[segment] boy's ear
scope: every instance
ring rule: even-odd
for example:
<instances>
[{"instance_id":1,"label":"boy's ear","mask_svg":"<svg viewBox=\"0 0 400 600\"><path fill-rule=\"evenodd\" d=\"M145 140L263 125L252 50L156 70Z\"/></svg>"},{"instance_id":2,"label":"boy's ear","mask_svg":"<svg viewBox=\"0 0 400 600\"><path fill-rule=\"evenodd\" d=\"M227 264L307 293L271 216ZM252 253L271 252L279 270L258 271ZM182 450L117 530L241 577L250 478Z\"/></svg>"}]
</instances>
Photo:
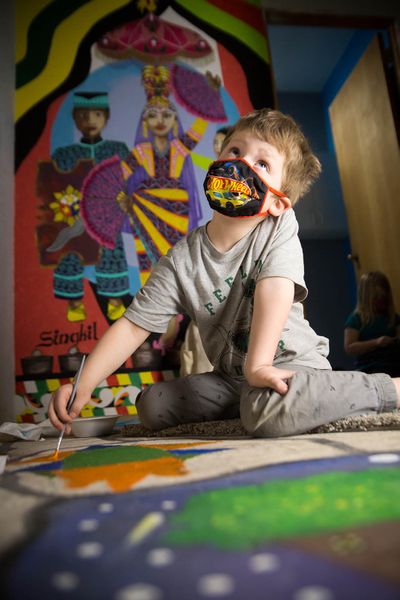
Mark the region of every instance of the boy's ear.
<instances>
[{"instance_id":1,"label":"boy's ear","mask_svg":"<svg viewBox=\"0 0 400 600\"><path fill-rule=\"evenodd\" d=\"M271 216L278 216L285 212L290 208L291 208L291 201L285 195L284 197L274 196L274 199L268 211Z\"/></svg>"}]
</instances>

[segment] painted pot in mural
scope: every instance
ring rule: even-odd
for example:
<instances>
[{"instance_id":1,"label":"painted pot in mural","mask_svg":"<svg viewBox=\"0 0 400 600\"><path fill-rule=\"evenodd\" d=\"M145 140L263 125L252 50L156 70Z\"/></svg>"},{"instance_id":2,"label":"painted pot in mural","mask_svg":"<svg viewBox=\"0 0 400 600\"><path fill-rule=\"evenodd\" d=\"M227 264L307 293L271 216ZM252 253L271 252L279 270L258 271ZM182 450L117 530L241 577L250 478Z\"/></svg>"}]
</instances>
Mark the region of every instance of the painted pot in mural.
<instances>
[{"instance_id":1,"label":"painted pot in mural","mask_svg":"<svg viewBox=\"0 0 400 600\"><path fill-rule=\"evenodd\" d=\"M75 373L79 368L84 353L80 352L75 346L69 350L67 354L58 356L58 360L61 373L71 372Z\"/></svg>"},{"instance_id":2,"label":"painted pot in mural","mask_svg":"<svg viewBox=\"0 0 400 600\"><path fill-rule=\"evenodd\" d=\"M21 358L21 364L22 370L24 375L32 376L37 375L44 375L52 373L53 361L53 357L44 355L40 353L33 352L31 356Z\"/></svg>"}]
</instances>

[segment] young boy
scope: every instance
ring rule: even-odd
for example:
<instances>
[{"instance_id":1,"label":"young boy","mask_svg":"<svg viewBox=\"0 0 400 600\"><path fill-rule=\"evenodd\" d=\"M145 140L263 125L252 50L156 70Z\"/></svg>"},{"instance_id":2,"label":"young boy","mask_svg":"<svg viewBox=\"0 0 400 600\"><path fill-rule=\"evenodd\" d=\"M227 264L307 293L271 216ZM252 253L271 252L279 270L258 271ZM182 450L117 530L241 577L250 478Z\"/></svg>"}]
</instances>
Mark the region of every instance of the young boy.
<instances>
[{"instance_id":1,"label":"young boy","mask_svg":"<svg viewBox=\"0 0 400 600\"><path fill-rule=\"evenodd\" d=\"M164 332L172 316L184 312L198 325L203 344L215 371L152 385L143 392L137 402L138 413L143 425L155 430L182 423L240 417L247 431L256 436L266 437L298 434L327 422L353 414L374 411L391 411L400 405L400 380L382 374L368 375L357 372L333 372L327 359L328 341L314 332L304 318L302 303L307 293L303 277L303 261L296 218L292 207L319 174L320 165L299 128L291 118L277 111L261 109L242 117L225 138L219 159L209 167L204 186L208 201L214 210L211 222L192 231L161 258L146 284L137 294L122 318L107 331L86 361L73 408L69 416L64 408L71 392L71 385L62 386L55 394L49 408L50 420L59 429L77 415L98 383L119 367L147 337L150 331Z\"/></svg>"}]
</instances>

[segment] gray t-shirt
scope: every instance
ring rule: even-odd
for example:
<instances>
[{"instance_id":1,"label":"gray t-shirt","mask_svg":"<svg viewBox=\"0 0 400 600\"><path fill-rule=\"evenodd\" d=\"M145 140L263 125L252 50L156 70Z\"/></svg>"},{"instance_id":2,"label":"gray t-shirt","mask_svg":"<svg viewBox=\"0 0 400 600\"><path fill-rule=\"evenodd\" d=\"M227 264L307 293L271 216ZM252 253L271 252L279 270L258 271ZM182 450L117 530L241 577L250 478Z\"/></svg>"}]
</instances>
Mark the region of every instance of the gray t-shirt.
<instances>
[{"instance_id":1,"label":"gray t-shirt","mask_svg":"<svg viewBox=\"0 0 400 600\"><path fill-rule=\"evenodd\" d=\"M185 313L197 324L206 354L216 370L236 379L243 380L243 365L247 350L252 314L253 298L256 282L266 277L283 277L292 280L295 285L295 299L281 335L274 359L274 365L291 363L295 365L329 369L330 365L326 357L329 351L329 343L327 339L316 334L304 318L302 302L307 295L304 279L303 253L297 233L298 225L294 212L291 208L279 217L267 217L227 252L219 252L209 240L205 225L193 230L160 259L143 288L138 292L125 313L125 317L147 330L160 333L166 331L170 319L176 314Z\"/></svg>"}]
</instances>

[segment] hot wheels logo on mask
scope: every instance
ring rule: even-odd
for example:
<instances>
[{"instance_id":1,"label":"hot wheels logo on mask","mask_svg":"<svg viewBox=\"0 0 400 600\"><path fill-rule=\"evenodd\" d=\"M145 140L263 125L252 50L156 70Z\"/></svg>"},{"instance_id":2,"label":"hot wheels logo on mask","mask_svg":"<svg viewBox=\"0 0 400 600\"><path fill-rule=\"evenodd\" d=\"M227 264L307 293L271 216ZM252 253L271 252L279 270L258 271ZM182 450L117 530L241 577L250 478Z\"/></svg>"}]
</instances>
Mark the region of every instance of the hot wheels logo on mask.
<instances>
[{"instance_id":1,"label":"hot wheels logo on mask","mask_svg":"<svg viewBox=\"0 0 400 600\"><path fill-rule=\"evenodd\" d=\"M227 192L231 192L248 195L249 196L251 195L251 191L249 187L243 182L221 177L209 176L207 179L207 190L214 191Z\"/></svg>"},{"instance_id":2,"label":"hot wheels logo on mask","mask_svg":"<svg viewBox=\"0 0 400 600\"><path fill-rule=\"evenodd\" d=\"M204 183L204 189L210 207L214 210L230 217L244 217L268 214L268 210L262 214L264 204L268 193L268 185L251 166L245 159L231 158L227 160L222 159L213 162L209 167Z\"/></svg>"}]
</instances>

